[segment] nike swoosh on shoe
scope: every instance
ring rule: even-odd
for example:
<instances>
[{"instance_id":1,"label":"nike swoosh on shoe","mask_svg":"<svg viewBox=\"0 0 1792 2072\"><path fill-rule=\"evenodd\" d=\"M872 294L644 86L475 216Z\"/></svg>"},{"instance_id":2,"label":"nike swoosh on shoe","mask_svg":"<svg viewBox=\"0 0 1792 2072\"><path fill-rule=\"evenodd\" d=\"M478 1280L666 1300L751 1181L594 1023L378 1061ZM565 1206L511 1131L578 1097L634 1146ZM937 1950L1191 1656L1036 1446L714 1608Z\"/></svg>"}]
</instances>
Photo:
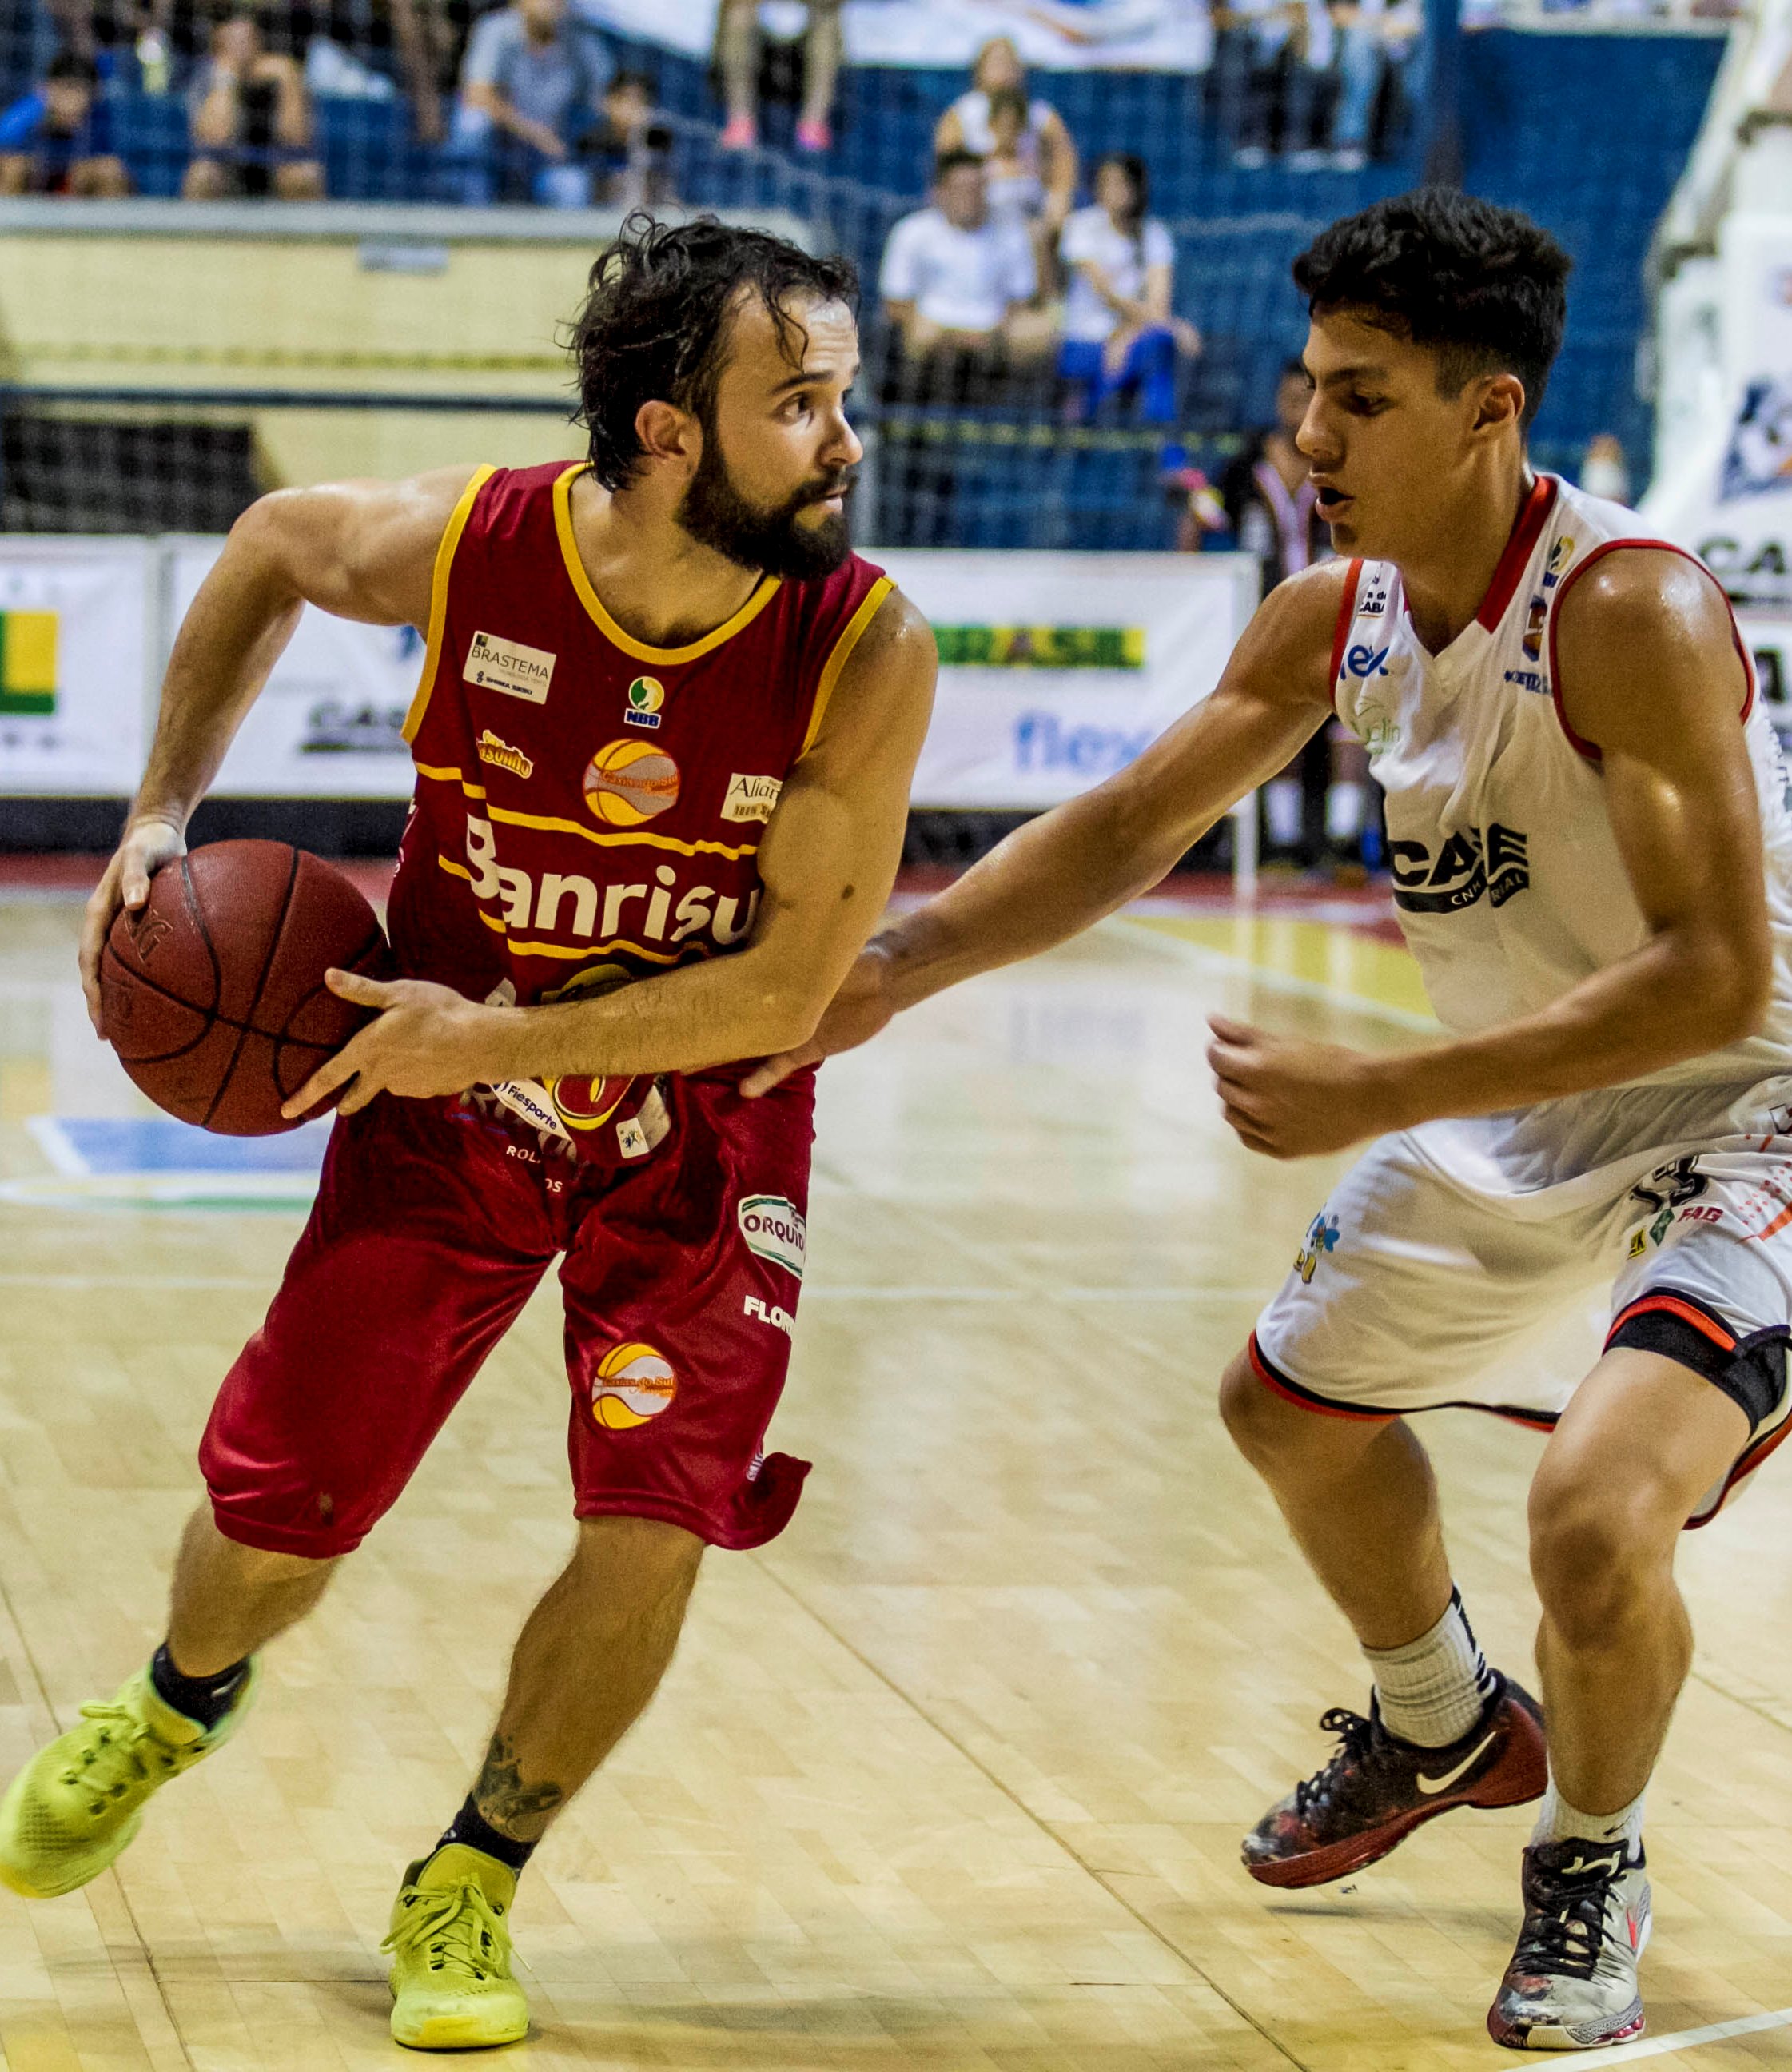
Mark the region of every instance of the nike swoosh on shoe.
<instances>
[{"instance_id":1,"label":"nike swoosh on shoe","mask_svg":"<svg viewBox=\"0 0 1792 2072\"><path fill-rule=\"evenodd\" d=\"M1462 1778L1493 1744L1497 1733L1490 1733L1466 1758L1444 1774L1435 1778L1428 1778L1421 1773L1416 1775L1415 1782L1419 1791L1428 1796L1437 1794Z\"/></svg>"}]
</instances>

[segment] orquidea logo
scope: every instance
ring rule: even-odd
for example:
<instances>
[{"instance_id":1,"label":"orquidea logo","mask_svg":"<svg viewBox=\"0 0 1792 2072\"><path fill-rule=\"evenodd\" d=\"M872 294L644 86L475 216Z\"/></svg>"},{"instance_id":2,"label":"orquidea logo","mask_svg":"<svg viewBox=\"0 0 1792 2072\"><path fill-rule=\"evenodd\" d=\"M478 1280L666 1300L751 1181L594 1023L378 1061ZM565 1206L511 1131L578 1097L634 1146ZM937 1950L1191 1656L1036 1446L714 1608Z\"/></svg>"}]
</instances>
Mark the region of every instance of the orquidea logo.
<instances>
[{"instance_id":1,"label":"orquidea logo","mask_svg":"<svg viewBox=\"0 0 1792 2072\"><path fill-rule=\"evenodd\" d=\"M738 1226L750 1252L785 1268L800 1282L806 1262L806 1219L790 1200L779 1195L757 1194L743 1198L738 1208Z\"/></svg>"},{"instance_id":2,"label":"orquidea logo","mask_svg":"<svg viewBox=\"0 0 1792 2072\"><path fill-rule=\"evenodd\" d=\"M1405 911L1420 913L1449 913L1463 911L1487 895L1496 909L1530 885L1527 836L1495 822L1483 832L1472 828L1450 834L1434 861L1426 843L1408 840L1391 840L1387 849L1395 904Z\"/></svg>"}]
</instances>

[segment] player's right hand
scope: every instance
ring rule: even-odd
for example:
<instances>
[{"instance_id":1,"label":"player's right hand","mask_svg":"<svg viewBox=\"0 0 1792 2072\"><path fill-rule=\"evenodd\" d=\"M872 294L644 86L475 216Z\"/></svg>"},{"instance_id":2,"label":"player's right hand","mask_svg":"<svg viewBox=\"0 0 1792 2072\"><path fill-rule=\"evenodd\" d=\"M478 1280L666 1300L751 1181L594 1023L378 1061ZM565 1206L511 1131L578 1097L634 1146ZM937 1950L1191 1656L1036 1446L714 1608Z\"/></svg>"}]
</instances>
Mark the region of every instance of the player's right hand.
<instances>
[{"instance_id":1,"label":"player's right hand","mask_svg":"<svg viewBox=\"0 0 1792 2072\"><path fill-rule=\"evenodd\" d=\"M886 1026L898 1009L888 986L890 960L875 948L868 946L857 957L825 1012L815 1034L804 1045L763 1059L740 1084L745 1097L754 1100L771 1090L793 1071L868 1042Z\"/></svg>"},{"instance_id":2,"label":"player's right hand","mask_svg":"<svg viewBox=\"0 0 1792 2072\"><path fill-rule=\"evenodd\" d=\"M146 815L128 823L118 849L87 904L82 927L80 950L80 973L89 1015L97 1033L103 1034L99 969L101 953L120 907L134 913L140 911L147 902L150 879L163 864L184 855L187 848L181 824L170 818Z\"/></svg>"}]
</instances>

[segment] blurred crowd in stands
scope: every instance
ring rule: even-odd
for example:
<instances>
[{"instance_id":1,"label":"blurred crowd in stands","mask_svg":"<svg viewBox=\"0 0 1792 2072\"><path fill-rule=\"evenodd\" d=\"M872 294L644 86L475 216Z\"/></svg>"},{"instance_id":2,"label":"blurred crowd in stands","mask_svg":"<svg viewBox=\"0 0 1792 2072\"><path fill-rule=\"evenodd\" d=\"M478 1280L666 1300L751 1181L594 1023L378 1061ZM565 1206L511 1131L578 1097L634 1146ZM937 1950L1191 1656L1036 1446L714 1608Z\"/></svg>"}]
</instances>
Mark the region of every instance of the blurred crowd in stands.
<instances>
[{"instance_id":1,"label":"blurred crowd in stands","mask_svg":"<svg viewBox=\"0 0 1792 2072\"><path fill-rule=\"evenodd\" d=\"M318 199L327 186L314 103L319 97L395 105L415 143L439 154L442 196L476 204L500 199L566 206L671 199L678 186L674 128L655 108L652 81L641 71L620 71L593 0L42 0L62 47L30 89L0 112L5 191L94 195L126 192L129 172L108 136L108 102L118 91L175 101L185 109L187 195ZM1362 166L1395 119L1418 35L1421 0L1213 0L1212 93L1232 134L1235 163L1247 169L1279 155L1296 168ZM1066 239L1107 249L1129 205L1093 204L1078 213L1078 150L1060 114L1028 89L1014 43L1004 38L986 46L938 127L938 154L968 154L982 164L993 220L1020 225L1033 249L1034 295L1092 283L1099 253L1074 254ZM821 168L832 150L841 53L841 0L805 0L802 36L779 42L762 31L760 0L719 0L711 76L717 102L715 146L725 154L761 148L761 102L769 93L793 105L792 156ZM1090 305L1076 337L1087 346L1108 339Z\"/></svg>"}]
</instances>

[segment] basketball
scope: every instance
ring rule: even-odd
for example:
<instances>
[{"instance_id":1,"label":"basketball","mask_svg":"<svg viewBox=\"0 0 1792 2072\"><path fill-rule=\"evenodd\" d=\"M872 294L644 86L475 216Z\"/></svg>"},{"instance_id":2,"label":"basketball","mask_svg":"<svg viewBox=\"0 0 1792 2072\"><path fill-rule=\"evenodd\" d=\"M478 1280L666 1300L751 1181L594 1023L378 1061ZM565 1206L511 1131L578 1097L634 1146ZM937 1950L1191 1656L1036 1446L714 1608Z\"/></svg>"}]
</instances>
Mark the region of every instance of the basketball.
<instances>
[{"instance_id":1,"label":"basketball","mask_svg":"<svg viewBox=\"0 0 1792 2072\"><path fill-rule=\"evenodd\" d=\"M677 766L671 756L647 742L626 738L607 743L593 756L585 774L583 787L586 802L596 817L610 825L635 827L676 805L680 781Z\"/></svg>"},{"instance_id":2,"label":"basketball","mask_svg":"<svg viewBox=\"0 0 1792 2072\"><path fill-rule=\"evenodd\" d=\"M310 853L273 841L245 840L213 843L162 866L151 882L147 904L135 915L121 910L114 922L100 964L104 1032L135 1085L166 1112L225 1136L267 1136L299 1126L280 1113L282 1104L372 1018L373 1011L342 1000L327 989L324 973L332 966L382 977L390 968L384 939L370 903L344 874Z\"/></svg>"}]
</instances>

